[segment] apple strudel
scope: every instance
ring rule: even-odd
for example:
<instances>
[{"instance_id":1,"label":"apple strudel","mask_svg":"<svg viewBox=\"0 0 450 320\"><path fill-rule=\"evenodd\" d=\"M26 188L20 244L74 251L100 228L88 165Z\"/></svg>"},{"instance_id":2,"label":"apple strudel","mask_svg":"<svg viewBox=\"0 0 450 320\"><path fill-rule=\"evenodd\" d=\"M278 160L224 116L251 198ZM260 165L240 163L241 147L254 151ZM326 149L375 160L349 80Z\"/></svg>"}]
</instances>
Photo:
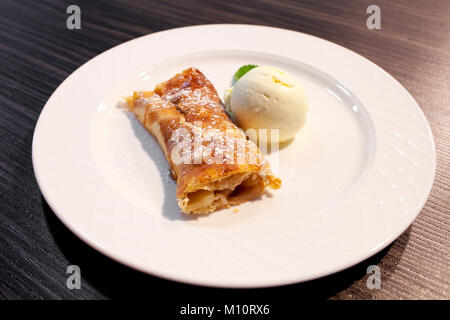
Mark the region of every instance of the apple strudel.
<instances>
[{"instance_id":1,"label":"apple strudel","mask_svg":"<svg viewBox=\"0 0 450 320\"><path fill-rule=\"evenodd\" d=\"M281 185L281 180L273 175L269 164L253 142L247 139L244 133L230 120L212 83L197 68L190 68L155 87L154 91L140 91L127 98L127 106L148 131L156 137L169 163L172 176L177 182L176 198L182 212L196 214L207 213L241 203L262 195L267 186L277 190Z\"/></svg>"}]
</instances>

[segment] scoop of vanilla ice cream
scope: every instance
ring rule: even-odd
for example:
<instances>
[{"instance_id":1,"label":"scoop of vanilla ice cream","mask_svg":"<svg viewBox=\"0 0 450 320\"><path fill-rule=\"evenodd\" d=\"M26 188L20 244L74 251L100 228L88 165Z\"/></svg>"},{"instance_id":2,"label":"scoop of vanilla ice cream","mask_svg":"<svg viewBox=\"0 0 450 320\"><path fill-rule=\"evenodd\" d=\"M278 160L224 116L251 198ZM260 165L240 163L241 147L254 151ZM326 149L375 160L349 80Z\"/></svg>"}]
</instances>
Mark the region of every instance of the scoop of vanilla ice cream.
<instances>
[{"instance_id":1,"label":"scoop of vanilla ice cream","mask_svg":"<svg viewBox=\"0 0 450 320\"><path fill-rule=\"evenodd\" d=\"M303 126L306 120L306 116L309 110L306 94L303 88L297 80L282 70L272 67L256 67L248 72L241 78L236 83L232 91L227 89L225 102L229 105L232 114L238 125L245 130L252 129L266 129L270 132L273 129L279 129L279 143L293 138L296 134Z\"/></svg>"}]
</instances>

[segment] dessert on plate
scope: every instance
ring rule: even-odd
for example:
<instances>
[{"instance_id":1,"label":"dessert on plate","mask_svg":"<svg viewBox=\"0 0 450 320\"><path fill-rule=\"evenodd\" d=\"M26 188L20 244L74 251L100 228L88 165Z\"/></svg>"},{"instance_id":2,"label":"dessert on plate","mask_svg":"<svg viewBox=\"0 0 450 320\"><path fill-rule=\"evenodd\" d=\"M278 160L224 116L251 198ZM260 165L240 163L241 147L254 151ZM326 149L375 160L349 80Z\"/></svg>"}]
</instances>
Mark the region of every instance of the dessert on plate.
<instances>
[{"instance_id":1,"label":"dessert on plate","mask_svg":"<svg viewBox=\"0 0 450 320\"><path fill-rule=\"evenodd\" d=\"M148 131L157 138L170 166L171 173L177 184L176 196L179 207L185 213L209 213L219 209L239 204L262 195L267 187L278 189L281 185L281 180L272 174L270 166L256 145L230 120L212 83L197 68L190 68L157 85L153 91L140 91L127 98L127 106Z\"/></svg>"}]
</instances>

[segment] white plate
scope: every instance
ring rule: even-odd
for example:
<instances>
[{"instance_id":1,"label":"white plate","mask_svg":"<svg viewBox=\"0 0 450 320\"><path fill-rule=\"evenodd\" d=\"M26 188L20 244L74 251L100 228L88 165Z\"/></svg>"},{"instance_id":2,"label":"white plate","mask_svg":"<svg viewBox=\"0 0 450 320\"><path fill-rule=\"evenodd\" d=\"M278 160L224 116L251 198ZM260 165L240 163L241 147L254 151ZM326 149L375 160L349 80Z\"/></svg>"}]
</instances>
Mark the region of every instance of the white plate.
<instances>
[{"instance_id":1,"label":"white plate","mask_svg":"<svg viewBox=\"0 0 450 320\"><path fill-rule=\"evenodd\" d=\"M66 79L51 96L40 116L33 139L33 164L38 183L47 202L64 224L84 241L108 256L138 270L169 279L195 284L226 287L257 287L287 284L317 278L349 267L380 251L395 239L410 225L425 203L432 185L435 171L435 148L430 128L420 108L408 92L386 72L358 54L330 42L298 32L267 27L243 25L208 25L176 29L147 35L111 49L88 62ZM246 63L276 66L284 69L303 83L309 98L311 111L305 127L291 144L268 156L276 173L283 181L282 188L261 199L243 204L236 213L229 209L198 218L187 217L179 212L175 199L175 184L169 179L167 163L158 145L133 117L116 107L121 97L134 90L147 89L190 66L195 66L205 73L222 95L237 68Z\"/></svg>"}]
</instances>

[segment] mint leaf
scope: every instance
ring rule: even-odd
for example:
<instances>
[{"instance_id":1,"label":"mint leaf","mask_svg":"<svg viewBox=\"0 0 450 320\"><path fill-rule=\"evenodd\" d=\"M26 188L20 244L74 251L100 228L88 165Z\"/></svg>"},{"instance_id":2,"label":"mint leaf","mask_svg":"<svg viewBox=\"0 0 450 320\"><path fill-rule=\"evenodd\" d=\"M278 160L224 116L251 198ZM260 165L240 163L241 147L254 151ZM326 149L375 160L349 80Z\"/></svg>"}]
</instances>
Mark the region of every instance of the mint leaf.
<instances>
[{"instance_id":1,"label":"mint leaf","mask_svg":"<svg viewBox=\"0 0 450 320\"><path fill-rule=\"evenodd\" d=\"M247 64L249 65L245 65L239 68L237 72L234 74L234 78L236 82L237 81L244 75L249 71L254 68L258 67L257 65L251 64Z\"/></svg>"}]
</instances>

